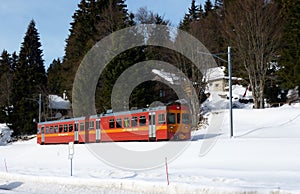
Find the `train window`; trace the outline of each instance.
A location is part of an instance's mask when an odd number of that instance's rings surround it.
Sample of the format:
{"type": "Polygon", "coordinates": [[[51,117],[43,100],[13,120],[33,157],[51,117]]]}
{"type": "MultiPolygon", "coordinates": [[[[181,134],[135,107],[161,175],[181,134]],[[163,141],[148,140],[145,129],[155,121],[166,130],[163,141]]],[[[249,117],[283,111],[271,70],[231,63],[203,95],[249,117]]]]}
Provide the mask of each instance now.
{"type": "Polygon", "coordinates": [[[109,122],[109,128],[115,128],[115,123],[114,119],[110,119],[109,122]]]}
{"type": "Polygon", "coordinates": [[[133,127],[137,126],[137,122],[138,118],[136,117],[132,117],[131,122],[131,126],[133,127]]]}
{"type": "Polygon", "coordinates": [[[90,121],[89,125],[89,129],[92,130],[94,129],[94,121],[90,121]]]}
{"type": "Polygon", "coordinates": [[[182,115],[182,122],[185,124],[190,124],[190,120],[189,115],[190,114],[184,113],[182,115]]]}
{"type": "Polygon", "coordinates": [[[37,134],[40,134],[41,131],[39,127],[37,130],[37,134]]]}
{"type": "Polygon", "coordinates": [[[58,133],[58,126],[56,124],[54,133],[58,133]]]}
{"type": "Polygon", "coordinates": [[[50,128],[49,133],[53,133],[53,126],[50,126],[50,128]]]}
{"type": "Polygon", "coordinates": [[[158,123],[161,124],[165,124],[165,114],[159,114],[158,117],[158,123]]]}
{"type": "Polygon", "coordinates": [[[68,125],[66,124],[64,124],[64,132],[68,132],[68,125]]]}
{"type": "Polygon", "coordinates": [[[46,134],[50,133],[49,132],[49,127],[47,125],[46,130],[46,134]]]}
{"type": "Polygon", "coordinates": [[[72,132],[73,130],[73,124],[69,124],[69,132],[72,132]]]}
{"type": "Polygon", "coordinates": [[[96,123],[96,129],[100,129],[100,120],[97,120],[96,123]]]}
{"type": "Polygon", "coordinates": [[[177,123],[180,124],[181,122],[181,114],[179,113],[177,113],[177,123]]]}
{"type": "Polygon", "coordinates": [[[146,116],[140,116],[139,121],[139,125],[141,126],[145,126],[146,124],[146,116]]]}
{"type": "Polygon", "coordinates": [[[121,118],[117,118],[116,121],[116,128],[122,128],[122,119],[121,118]]]}
{"type": "Polygon", "coordinates": [[[80,131],[84,131],[84,123],[80,123],[80,131]]]}
{"type": "Polygon", "coordinates": [[[167,116],[167,123],[170,124],[175,124],[176,123],[175,118],[175,113],[168,113],[167,116]]]}
{"type": "Polygon", "coordinates": [[[41,132],[42,130],[42,134],[44,134],[44,127],[42,127],[41,132]]]}
{"type": "Polygon", "coordinates": [[[130,127],[130,122],[129,118],[124,118],[124,127],[130,127]]]}
{"type": "Polygon", "coordinates": [[[59,133],[62,133],[63,127],[62,125],[59,125],[59,133]]]}

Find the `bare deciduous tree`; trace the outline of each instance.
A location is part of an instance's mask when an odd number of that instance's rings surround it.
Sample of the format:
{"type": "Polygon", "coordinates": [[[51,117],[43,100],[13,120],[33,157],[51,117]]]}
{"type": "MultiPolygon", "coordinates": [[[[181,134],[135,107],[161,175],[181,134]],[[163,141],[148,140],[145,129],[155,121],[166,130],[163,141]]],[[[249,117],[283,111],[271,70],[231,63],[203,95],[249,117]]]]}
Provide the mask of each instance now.
{"type": "Polygon", "coordinates": [[[236,56],[243,65],[247,72],[253,95],[255,108],[264,108],[264,91],[266,76],[266,74],[271,62],[275,57],[280,42],[281,28],[281,18],[275,2],[271,0],[268,1],[264,0],[237,0],[229,3],[225,11],[224,32],[235,52],[236,56]]]}

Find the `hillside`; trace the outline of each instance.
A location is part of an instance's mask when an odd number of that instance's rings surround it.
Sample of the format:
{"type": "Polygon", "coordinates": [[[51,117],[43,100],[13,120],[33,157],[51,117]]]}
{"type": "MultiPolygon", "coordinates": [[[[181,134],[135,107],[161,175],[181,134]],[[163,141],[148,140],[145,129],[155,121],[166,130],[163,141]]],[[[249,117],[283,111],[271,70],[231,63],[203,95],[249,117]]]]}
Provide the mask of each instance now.
{"type": "MultiPolygon", "coordinates": [[[[93,154],[89,145],[75,145],[75,153],[73,161],[73,177],[70,176],[70,160],[68,160],[68,145],[38,145],[35,138],[29,141],[17,142],[0,147],[0,193],[124,193],[249,193],[253,192],[264,193],[296,193],[300,192],[300,108],[296,106],[284,106],[279,108],[271,108],[262,110],[244,109],[234,109],[233,113],[234,119],[234,138],[229,138],[228,117],[228,110],[210,112],[208,114],[210,125],[204,129],[194,132],[193,137],[184,151],[168,161],[169,180],[171,184],[167,185],[166,177],[165,158],[162,158],[161,167],[148,170],[123,170],[110,166],[93,154]],[[212,129],[213,125],[220,128],[212,129]]],[[[163,145],[167,142],[123,142],[117,144],[127,149],[138,150],[156,149],[163,145]]],[[[109,146],[110,143],[96,144],[101,147],[109,146]]],[[[136,162],[143,162],[143,158],[136,158],[136,162]]],[[[126,160],[126,156],[120,155],[120,159],[126,160]]]]}

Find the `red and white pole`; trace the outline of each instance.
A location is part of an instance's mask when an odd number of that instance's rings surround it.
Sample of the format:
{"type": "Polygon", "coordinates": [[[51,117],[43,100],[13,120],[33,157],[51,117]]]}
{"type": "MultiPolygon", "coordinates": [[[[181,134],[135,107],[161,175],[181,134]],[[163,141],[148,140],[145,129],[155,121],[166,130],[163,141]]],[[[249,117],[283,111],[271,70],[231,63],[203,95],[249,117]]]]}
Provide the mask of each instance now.
{"type": "Polygon", "coordinates": [[[169,181],[168,168],[167,157],[165,157],[166,173],[167,185],[169,185],[169,181]]]}

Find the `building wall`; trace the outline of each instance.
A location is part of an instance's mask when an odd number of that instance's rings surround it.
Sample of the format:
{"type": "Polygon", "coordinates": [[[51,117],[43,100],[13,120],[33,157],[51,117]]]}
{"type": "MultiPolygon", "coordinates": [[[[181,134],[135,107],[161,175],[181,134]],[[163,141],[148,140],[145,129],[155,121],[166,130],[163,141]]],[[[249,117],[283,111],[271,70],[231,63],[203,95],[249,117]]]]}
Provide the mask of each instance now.
{"type": "Polygon", "coordinates": [[[208,87],[210,91],[217,91],[221,92],[225,91],[225,84],[226,80],[224,79],[219,79],[217,80],[213,80],[208,82],[208,87]]]}

